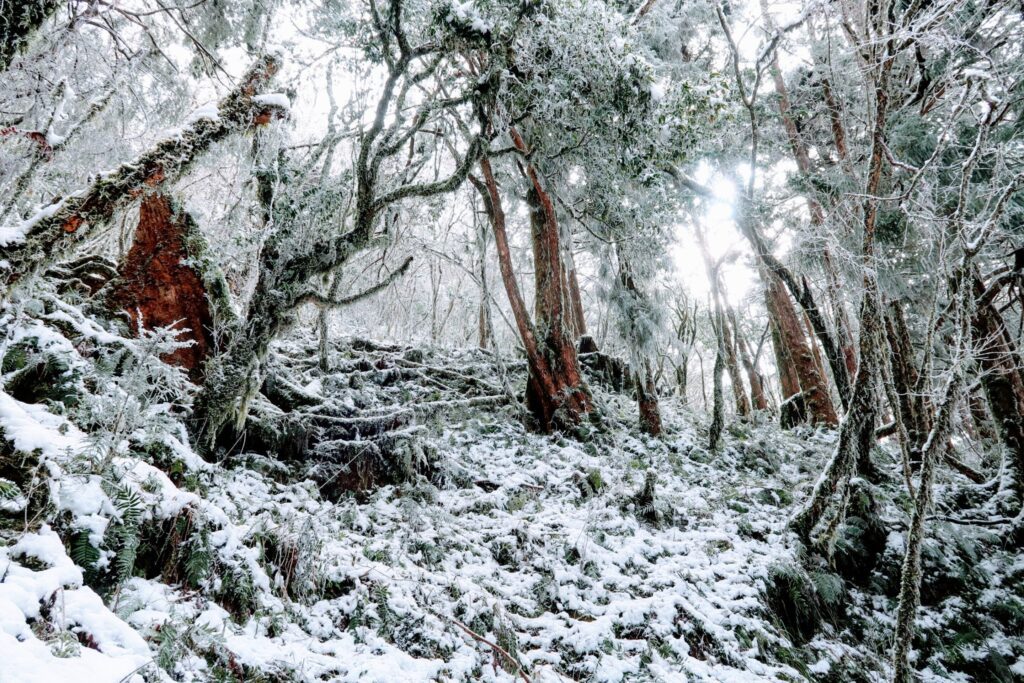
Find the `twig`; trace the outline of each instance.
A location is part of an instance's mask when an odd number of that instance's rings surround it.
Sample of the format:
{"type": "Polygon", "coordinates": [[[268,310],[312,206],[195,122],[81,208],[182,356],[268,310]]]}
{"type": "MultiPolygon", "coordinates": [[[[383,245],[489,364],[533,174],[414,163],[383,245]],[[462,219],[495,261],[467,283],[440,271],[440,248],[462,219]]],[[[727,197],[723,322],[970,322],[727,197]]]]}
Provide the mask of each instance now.
{"type": "Polygon", "coordinates": [[[516,668],[516,672],[525,683],[532,683],[532,679],[527,674],[517,660],[502,647],[482,636],[474,631],[454,617],[447,616],[446,618],[474,639],[490,647],[496,654],[500,654],[516,668]]]}

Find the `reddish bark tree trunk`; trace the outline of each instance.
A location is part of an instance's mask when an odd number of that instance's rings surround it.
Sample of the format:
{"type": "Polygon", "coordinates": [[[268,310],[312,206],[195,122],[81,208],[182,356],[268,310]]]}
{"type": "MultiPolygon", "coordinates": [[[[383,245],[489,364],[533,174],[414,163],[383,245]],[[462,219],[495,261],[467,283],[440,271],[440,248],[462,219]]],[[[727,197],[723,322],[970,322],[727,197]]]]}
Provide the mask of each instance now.
{"type": "Polygon", "coordinates": [[[568,270],[567,279],[567,292],[570,306],[574,336],[578,339],[587,334],[587,329],[575,262],[572,254],[571,247],[566,250],[566,262],[568,270]]]}
{"type": "Polygon", "coordinates": [[[798,382],[799,389],[793,392],[792,379],[780,371],[783,387],[783,402],[791,399],[801,402],[805,409],[790,409],[791,418],[783,420],[792,424],[792,419],[804,415],[815,424],[835,425],[839,421],[826,385],[804,332],[798,315],[781,280],[769,270],[763,268],[762,275],[766,280],[766,301],[773,328],[773,340],[781,367],[788,365],[798,382]],[[792,399],[797,394],[801,394],[799,398],[792,399]]]}
{"type": "Polygon", "coordinates": [[[639,410],[639,422],[642,431],[652,436],[660,436],[662,432],[662,424],[655,382],[649,361],[645,359],[643,363],[642,373],[636,373],[635,383],[639,410]]]}
{"type": "Polygon", "coordinates": [[[201,247],[203,241],[195,222],[167,196],[157,191],[145,196],[140,205],[138,225],[132,245],[119,269],[119,275],[106,299],[112,307],[126,312],[131,321],[133,333],[140,326],[146,329],[169,326],[181,330],[179,341],[191,341],[192,345],[173,351],[165,360],[185,368],[193,381],[201,382],[204,363],[213,350],[214,342],[212,332],[215,317],[211,307],[206,274],[198,271],[192,263],[202,260],[201,247]]]}
{"type": "Polygon", "coordinates": [[[733,329],[736,343],[747,375],[751,390],[751,398],[754,410],[767,410],[768,404],[761,375],[757,371],[745,339],[740,332],[734,309],[729,308],[729,316],[733,329]]]}
{"type": "Polygon", "coordinates": [[[725,353],[725,360],[731,384],[737,412],[740,416],[749,416],[751,412],[751,402],[747,395],[739,365],[735,341],[728,321],[724,313],[720,311],[718,316],[722,334],[725,353]]]}
{"type": "MultiPolygon", "coordinates": [[[[842,362],[849,378],[856,374],[856,353],[847,315],[840,296],[838,276],[829,249],[825,246],[822,255],[827,284],[827,292],[832,305],[842,362]]],[[[808,177],[811,172],[810,156],[792,114],[792,109],[784,79],[778,61],[777,53],[773,51],[770,69],[777,96],[777,105],[791,149],[801,175],[808,177]]],[[[825,212],[820,202],[809,194],[806,199],[812,223],[818,227],[825,224],[825,212]]],[[[844,382],[837,378],[836,381],[842,393],[844,382]]],[[[767,5],[762,1],[762,7],[767,18],[767,5]]],[[[810,291],[805,280],[804,287],[806,291],[810,291]]],[[[815,330],[820,336],[821,330],[815,330]]],[[[835,359],[829,358],[830,364],[835,359]]],[[[837,368],[833,365],[834,372],[837,368]]]]}
{"type": "Polygon", "coordinates": [[[780,423],[783,428],[790,428],[807,420],[806,409],[800,391],[800,384],[793,358],[779,322],[781,304],[778,290],[781,288],[781,283],[776,282],[773,289],[770,274],[762,272],[763,277],[768,281],[764,293],[777,369],[779,378],[781,395],[780,414],[780,423]]]}
{"type": "MultiPolygon", "coordinates": [[[[539,266],[537,276],[537,311],[541,314],[539,331],[531,321],[513,269],[506,229],[506,221],[500,195],[489,160],[485,157],[479,162],[484,181],[479,185],[485,196],[494,234],[500,269],[515,321],[526,350],[529,369],[526,397],[527,407],[540,431],[549,432],[555,429],[571,429],[577,426],[592,409],[590,394],[581,374],[574,345],[565,332],[562,317],[562,295],[558,227],[550,197],[543,190],[536,172],[529,165],[527,173],[533,187],[534,201],[543,215],[543,224],[535,232],[535,261],[539,266]]],[[[517,144],[522,144],[521,138],[514,133],[517,144]]]]}

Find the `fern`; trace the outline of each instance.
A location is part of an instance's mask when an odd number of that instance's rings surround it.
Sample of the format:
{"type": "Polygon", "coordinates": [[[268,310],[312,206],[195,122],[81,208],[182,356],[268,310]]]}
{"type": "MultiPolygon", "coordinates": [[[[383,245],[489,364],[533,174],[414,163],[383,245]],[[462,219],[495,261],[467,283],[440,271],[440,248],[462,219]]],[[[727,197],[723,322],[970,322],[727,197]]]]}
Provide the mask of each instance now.
{"type": "Polygon", "coordinates": [[[19,486],[13,482],[5,478],[0,477],[0,501],[5,501],[14,500],[22,496],[22,492],[19,486]]]}
{"type": "Polygon", "coordinates": [[[112,491],[111,498],[118,513],[119,521],[108,531],[109,545],[115,549],[116,555],[113,565],[113,584],[116,589],[133,575],[140,542],[140,524],[144,503],[135,490],[129,486],[123,484],[112,491]]]}
{"type": "Polygon", "coordinates": [[[209,545],[209,535],[207,529],[203,528],[191,536],[188,545],[188,551],[184,566],[185,580],[188,585],[198,588],[204,583],[210,572],[212,561],[209,545]]]}
{"type": "Polygon", "coordinates": [[[0,477],[0,511],[11,513],[21,512],[28,503],[27,498],[17,484],[7,479],[0,477]]]}
{"type": "Polygon", "coordinates": [[[81,645],[75,636],[68,631],[59,631],[48,643],[51,654],[55,657],[65,659],[79,656],[81,649],[81,645]]]}
{"type": "Polygon", "coordinates": [[[242,620],[246,619],[254,613],[257,605],[257,592],[253,581],[247,570],[238,567],[228,569],[222,579],[219,597],[226,607],[242,620]]]}
{"type": "Polygon", "coordinates": [[[372,598],[377,604],[377,616],[378,618],[377,631],[379,635],[387,640],[392,641],[395,628],[398,622],[398,618],[390,606],[390,593],[386,585],[380,584],[375,584],[372,589],[372,598]]]}
{"type": "Polygon", "coordinates": [[[94,570],[100,555],[99,549],[93,545],[89,537],[89,533],[85,531],[78,531],[72,537],[70,543],[69,555],[73,562],[80,567],[86,570],[87,575],[91,574],[94,570]]]}
{"type": "Polygon", "coordinates": [[[157,648],[154,660],[158,667],[169,674],[174,674],[174,668],[182,653],[181,634],[173,620],[168,618],[160,627],[156,641],[157,648]]]}

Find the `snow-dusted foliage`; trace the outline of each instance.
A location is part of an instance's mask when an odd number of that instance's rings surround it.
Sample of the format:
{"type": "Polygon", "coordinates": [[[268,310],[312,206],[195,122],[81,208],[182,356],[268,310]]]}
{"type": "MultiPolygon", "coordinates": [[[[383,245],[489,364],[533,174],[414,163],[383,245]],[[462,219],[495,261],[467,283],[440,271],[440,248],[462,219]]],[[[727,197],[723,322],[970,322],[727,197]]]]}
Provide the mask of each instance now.
{"type": "MultiPolygon", "coordinates": [[[[896,511],[898,487],[857,488],[833,567],[801,567],[799,545],[785,527],[791,503],[812,480],[834,437],[827,432],[782,433],[772,425],[735,426],[720,454],[709,453],[691,413],[665,404],[666,436],[657,440],[632,434],[629,398],[599,392],[607,423],[606,433],[587,444],[527,434],[503,408],[467,407],[463,383],[502,385],[494,360],[343,341],[332,354],[333,366],[364,365],[363,380],[342,385],[308,365],[303,393],[371,410],[419,393],[427,376],[433,401],[448,406],[414,420],[417,448],[429,456],[397,482],[346,494],[329,481],[308,479],[309,462],[275,460],[244,450],[223,463],[207,463],[192,452],[175,414],[189,393],[166,382],[178,374],[155,355],[169,348],[123,337],[72,307],[5,318],[5,380],[62,352],[41,404],[0,394],[4,488],[0,652],[28,682],[81,676],[98,681],[265,679],[306,681],[529,680],[844,680],[882,676],[903,534],[879,526],[896,511]],[[91,373],[119,349],[135,354],[104,382],[91,373]],[[141,423],[112,419],[128,395],[141,423]]],[[[1022,666],[1024,647],[1015,628],[1023,605],[1013,592],[1024,574],[987,536],[942,526],[926,550],[924,653],[937,680],[950,667],[1022,666]],[[950,644],[947,629],[963,634],[950,644]]],[[[287,368],[304,356],[301,345],[281,349],[278,364],[287,368]]]]}
{"type": "Polygon", "coordinates": [[[419,681],[982,682],[1024,680],[1024,245],[1023,32],[1019,2],[558,0],[0,0],[0,683],[419,681]]]}

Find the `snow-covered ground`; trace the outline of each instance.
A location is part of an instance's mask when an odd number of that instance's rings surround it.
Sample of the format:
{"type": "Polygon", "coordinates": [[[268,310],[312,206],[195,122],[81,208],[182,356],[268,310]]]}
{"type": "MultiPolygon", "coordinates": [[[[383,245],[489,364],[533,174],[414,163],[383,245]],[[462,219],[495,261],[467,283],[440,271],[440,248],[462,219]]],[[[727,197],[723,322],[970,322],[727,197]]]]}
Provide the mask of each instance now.
{"type": "MultiPolygon", "coordinates": [[[[795,499],[803,495],[832,447],[833,433],[735,423],[720,453],[707,452],[700,421],[671,398],[663,401],[667,435],[657,440],[637,437],[630,398],[598,390],[605,430],[588,441],[528,434],[505,408],[462,408],[425,420],[417,437],[431,464],[409,480],[359,493],[324,495],[331,486],[296,475],[304,468],[252,453],[209,464],[190,450],[181,424],[167,417],[155,433],[144,419],[116,442],[82,431],[55,405],[27,404],[0,392],[2,523],[0,541],[0,682],[187,681],[758,681],[845,680],[851,661],[868,681],[885,670],[885,616],[893,607],[884,597],[851,591],[851,609],[870,616],[881,631],[872,638],[828,623],[799,645],[765,598],[775,572],[798,566],[797,544],[784,528],[795,499]],[[15,486],[10,471],[31,474],[15,486]]],[[[82,390],[96,395],[105,389],[88,381],[90,359],[58,336],[45,343],[66,354],[82,390]]],[[[1008,661],[1019,668],[1020,637],[1004,641],[1008,661]]],[[[893,531],[890,552],[898,558],[901,536],[893,531]]],[[[323,392],[327,382],[306,385],[309,393],[323,392]]],[[[425,362],[439,362],[451,354],[429,354],[425,362]]],[[[1014,575],[1003,566],[992,575],[1014,575]]]]}

